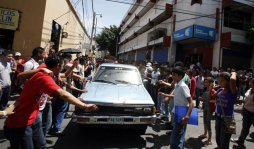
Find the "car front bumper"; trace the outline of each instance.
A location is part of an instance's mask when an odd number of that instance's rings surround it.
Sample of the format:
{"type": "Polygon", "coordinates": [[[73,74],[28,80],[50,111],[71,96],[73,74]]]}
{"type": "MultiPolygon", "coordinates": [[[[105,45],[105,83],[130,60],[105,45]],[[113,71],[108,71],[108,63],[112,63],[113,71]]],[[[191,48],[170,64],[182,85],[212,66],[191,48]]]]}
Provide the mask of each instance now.
{"type": "Polygon", "coordinates": [[[74,112],[72,115],[72,121],[76,123],[83,124],[112,124],[125,125],[142,124],[147,124],[147,125],[151,124],[155,124],[156,120],[156,115],[148,116],[92,116],[80,115],[76,115],[74,112]]]}

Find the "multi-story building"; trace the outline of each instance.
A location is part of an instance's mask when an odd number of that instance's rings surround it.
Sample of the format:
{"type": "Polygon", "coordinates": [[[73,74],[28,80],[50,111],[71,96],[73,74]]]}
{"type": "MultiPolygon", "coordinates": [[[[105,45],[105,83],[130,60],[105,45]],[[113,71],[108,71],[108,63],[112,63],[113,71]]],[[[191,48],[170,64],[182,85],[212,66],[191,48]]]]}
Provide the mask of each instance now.
{"type": "Polygon", "coordinates": [[[5,49],[12,49],[16,52],[22,52],[22,58],[25,59],[31,56],[34,47],[40,46],[46,49],[46,53],[51,47],[58,51],[65,48],[73,48],[80,49],[84,55],[85,50],[83,45],[86,43],[91,43],[88,35],[72,4],[71,4],[70,0],[43,0],[39,1],[23,0],[7,0],[5,1],[1,1],[0,6],[0,45],[5,49]]]}
{"type": "Polygon", "coordinates": [[[135,0],[124,17],[121,23],[121,27],[119,47],[119,58],[129,60],[144,60],[149,58],[149,61],[166,62],[172,63],[176,61],[182,61],[187,65],[191,62],[199,61],[204,68],[221,67],[227,68],[228,67],[245,68],[254,67],[254,59],[253,44],[246,37],[246,32],[251,24],[254,24],[254,3],[249,1],[241,0],[190,0],[174,0],[173,2],[161,0],[135,0]]]}

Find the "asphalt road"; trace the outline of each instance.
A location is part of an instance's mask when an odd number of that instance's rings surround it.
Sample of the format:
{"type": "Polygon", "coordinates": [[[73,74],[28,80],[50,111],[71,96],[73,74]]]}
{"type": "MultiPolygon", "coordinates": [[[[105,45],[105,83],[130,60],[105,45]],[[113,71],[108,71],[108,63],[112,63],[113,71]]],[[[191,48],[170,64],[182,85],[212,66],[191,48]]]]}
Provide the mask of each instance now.
{"type": "MultiPolygon", "coordinates": [[[[149,127],[148,128],[145,135],[136,135],[133,131],[116,128],[106,129],[89,129],[86,131],[80,131],[78,125],[70,121],[70,119],[64,119],[62,126],[64,131],[66,134],[65,136],[57,137],[48,135],[46,139],[53,142],[47,146],[52,149],[81,149],[86,148],[90,149],[95,148],[161,148],[165,149],[170,148],[170,136],[165,134],[167,130],[165,128],[164,122],[160,119],[159,115],[156,124],[149,127]]],[[[202,111],[199,110],[199,126],[188,125],[187,129],[186,138],[186,149],[198,149],[203,148],[212,149],[216,147],[215,136],[212,136],[213,145],[206,147],[202,146],[202,139],[198,139],[197,136],[203,133],[202,111]]],[[[254,128],[252,127],[249,135],[245,143],[245,146],[239,146],[231,142],[230,145],[233,149],[253,149],[254,143],[254,128]]],[[[4,119],[0,119],[0,148],[5,149],[10,148],[9,141],[4,138],[3,131],[4,119]]],[[[233,137],[238,137],[240,133],[242,126],[242,117],[240,113],[241,106],[235,108],[235,116],[237,124],[237,135],[233,135],[233,137]]],[[[212,126],[213,134],[215,134],[214,126],[215,122],[213,118],[212,122],[212,126]]],[[[73,111],[74,107],[70,106],[70,111],[73,111]]],[[[68,113],[71,114],[72,112],[68,113]]]]}

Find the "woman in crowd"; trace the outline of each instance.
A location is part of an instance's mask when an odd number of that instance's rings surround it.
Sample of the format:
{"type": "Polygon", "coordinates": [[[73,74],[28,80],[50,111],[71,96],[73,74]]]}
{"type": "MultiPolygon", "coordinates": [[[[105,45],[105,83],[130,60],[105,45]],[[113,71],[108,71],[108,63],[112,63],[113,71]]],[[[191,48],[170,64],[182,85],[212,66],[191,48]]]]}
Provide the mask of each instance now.
{"type": "Polygon", "coordinates": [[[211,140],[212,136],[211,121],[213,113],[215,110],[216,104],[216,99],[213,98],[213,97],[215,94],[215,90],[213,88],[214,84],[213,83],[213,79],[210,77],[206,78],[205,77],[204,85],[205,87],[203,97],[199,97],[199,101],[203,101],[203,114],[204,130],[204,134],[199,136],[199,138],[207,138],[207,130],[208,132],[208,140],[202,143],[205,145],[212,145],[212,141],[211,140]]]}
{"type": "Polygon", "coordinates": [[[245,97],[246,86],[246,82],[248,81],[248,78],[246,74],[247,74],[247,73],[245,69],[239,77],[239,84],[240,82],[239,91],[238,97],[240,100],[240,96],[243,95],[243,101],[245,97]]]}
{"type": "Polygon", "coordinates": [[[250,89],[246,92],[245,97],[246,95],[244,106],[243,106],[241,114],[242,114],[243,118],[242,128],[241,133],[239,138],[235,139],[231,139],[231,141],[240,144],[244,144],[244,142],[249,133],[249,132],[251,125],[254,125],[254,79],[252,79],[249,84],[250,89]]]}
{"type": "Polygon", "coordinates": [[[229,149],[229,143],[232,134],[230,133],[226,133],[225,130],[226,129],[222,109],[222,107],[225,112],[225,117],[231,118],[233,117],[234,109],[234,105],[237,99],[237,79],[235,71],[230,74],[228,72],[224,72],[220,74],[218,78],[218,82],[221,88],[217,90],[217,95],[216,93],[215,98],[217,98],[216,111],[215,111],[217,116],[216,117],[216,123],[215,127],[216,131],[216,142],[218,146],[218,148],[223,149],[229,149]]]}

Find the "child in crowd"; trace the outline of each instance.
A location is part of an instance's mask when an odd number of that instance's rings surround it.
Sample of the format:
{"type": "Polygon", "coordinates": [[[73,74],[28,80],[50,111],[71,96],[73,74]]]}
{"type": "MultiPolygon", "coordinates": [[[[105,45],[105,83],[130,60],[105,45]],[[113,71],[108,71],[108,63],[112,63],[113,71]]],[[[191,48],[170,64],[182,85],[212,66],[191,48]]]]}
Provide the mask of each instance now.
{"type": "Polygon", "coordinates": [[[199,136],[199,138],[207,138],[207,130],[208,132],[208,140],[202,143],[205,145],[212,145],[211,139],[212,135],[211,123],[211,119],[214,111],[215,111],[216,104],[216,99],[213,98],[213,97],[215,94],[215,90],[213,88],[214,84],[213,83],[213,78],[209,77],[207,78],[205,78],[204,85],[205,87],[203,97],[199,97],[199,100],[202,101],[203,101],[203,114],[204,130],[204,134],[199,136]]]}
{"type": "Polygon", "coordinates": [[[183,81],[183,77],[185,76],[185,72],[184,67],[178,66],[177,66],[173,69],[172,73],[172,77],[175,83],[175,87],[174,94],[175,95],[170,98],[174,98],[174,105],[176,106],[180,106],[189,107],[185,117],[180,120],[181,123],[174,123],[173,131],[172,131],[170,140],[171,146],[172,149],[180,149],[184,148],[185,136],[186,131],[187,127],[187,123],[190,115],[192,111],[194,104],[190,94],[190,91],[188,87],[183,81]]]}
{"type": "Polygon", "coordinates": [[[196,108],[199,108],[200,100],[199,102],[199,97],[202,97],[203,95],[204,83],[204,79],[203,75],[204,77],[204,72],[202,71],[200,71],[199,75],[195,77],[196,83],[196,91],[195,89],[196,99],[195,97],[196,101],[196,108]]]}
{"type": "Polygon", "coordinates": [[[215,98],[217,98],[216,110],[215,111],[217,116],[216,117],[216,123],[215,127],[216,131],[216,142],[218,146],[218,148],[223,149],[228,149],[229,147],[230,139],[232,134],[230,133],[226,133],[224,124],[225,125],[223,113],[222,111],[220,101],[222,104],[222,108],[224,109],[225,113],[225,117],[233,117],[234,107],[234,105],[237,99],[237,93],[238,95],[237,86],[237,79],[235,71],[230,74],[228,72],[224,72],[219,75],[218,80],[219,85],[221,88],[217,90],[217,92],[215,96],[215,98]]]}

